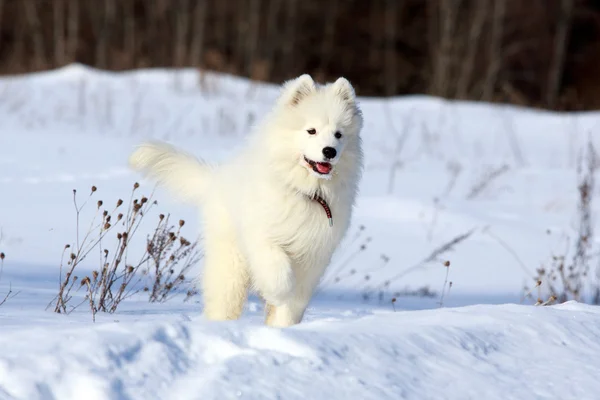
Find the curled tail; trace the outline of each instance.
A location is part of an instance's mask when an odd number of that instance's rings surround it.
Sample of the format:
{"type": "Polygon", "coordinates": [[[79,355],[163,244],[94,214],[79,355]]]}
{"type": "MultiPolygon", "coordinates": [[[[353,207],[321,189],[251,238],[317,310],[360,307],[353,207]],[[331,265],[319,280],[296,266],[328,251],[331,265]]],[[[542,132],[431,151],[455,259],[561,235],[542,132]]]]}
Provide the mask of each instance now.
{"type": "Polygon", "coordinates": [[[134,169],[141,172],[146,176],[155,180],[185,202],[196,203],[202,200],[209,184],[210,174],[210,167],[195,157],[166,143],[152,141],[141,145],[129,156],[129,165],[134,169]]]}

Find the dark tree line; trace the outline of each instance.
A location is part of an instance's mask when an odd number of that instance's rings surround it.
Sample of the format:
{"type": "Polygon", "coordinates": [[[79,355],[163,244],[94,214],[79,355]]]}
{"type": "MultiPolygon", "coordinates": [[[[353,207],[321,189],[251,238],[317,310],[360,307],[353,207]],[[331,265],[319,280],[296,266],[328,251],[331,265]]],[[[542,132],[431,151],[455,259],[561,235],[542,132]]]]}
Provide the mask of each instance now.
{"type": "Polygon", "coordinates": [[[561,110],[600,109],[600,2],[591,0],[117,0],[0,0],[0,73],[7,74],[43,70],[77,62],[112,70],[152,67],[192,67],[221,71],[277,83],[308,71],[321,81],[343,75],[352,80],[361,95],[376,96],[424,93],[451,98],[505,102],[561,110]]]}

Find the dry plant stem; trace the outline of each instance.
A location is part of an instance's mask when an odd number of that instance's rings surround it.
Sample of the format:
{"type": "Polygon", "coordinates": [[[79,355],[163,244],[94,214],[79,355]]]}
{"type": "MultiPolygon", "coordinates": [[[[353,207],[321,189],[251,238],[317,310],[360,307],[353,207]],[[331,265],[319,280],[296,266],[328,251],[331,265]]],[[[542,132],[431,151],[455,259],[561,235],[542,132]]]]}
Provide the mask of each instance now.
{"type": "Polygon", "coordinates": [[[12,287],[13,286],[9,284],[9,290],[7,294],[5,296],[0,302],[0,307],[10,299],[13,298],[21,292],[17,292],[13,294],[12,287]]]}
{"type": "Polygon", "coordinates": [[[483,192],[493,181],[505,173],[510,169],[508,165],[504,165],[493,170],[481,178],[481,179],[477,184],[473,186],[466,198],[470,200],[473,199],[483,192]]]}
{"type": "MultiPolygon", "coordinates": [[[[96,202],[98,206],[89,228],[82,241],[77,241],[78,247],[69,257],[67,273],[62,277],[64,254],[70,246],[66,244],[61,259],[61,279],[57,296],[55,312],[68,314],[87,301],[94,321],[98,311],[114,313],[122,301],[140,291],[140,284],[145,277],[150,277],[152,290],[148,301],[166,301],[172,297],[179,287],[187,283],[185,276],[190,268],[198,262],[200,257],[196,245],[181,236],[181,230],[185,222],[180,219],[178,230],[168,226],[168,219],[161,214],[154,232],[146,239],[147,247],[137,263],[129,264],[127,259],[128,249],[145,216],[157,203],[142,195],[139,200],[133,197],[140,184],[135,183],[133,187],[128,208],[125,217],[121,212],[115,217],[123,201],[119,199],[114,209],[110,212],[101,209],[103,201],[96,202]],[[74,274],[77,267],[96,247],[99,252],[99,268],[80,280],[74,274]],[[71,292],[85,286],[86,298],[76,306],[67,305],[72,299],[71,292]],[[118,227],[116,242],[104,239],[118,227]]],[[[79,214],[83,207],[78,205],[75,196],[74,201],[77,218],[77,230],[79,233],[79,214]]],[[[93,186],[92,193],[97,190],[93,186]]],[[[193,291],[188,290],[188,295],[193,291]]]]}
{"type": "Polygon", "coordinates": [[[536,285],[533,287],[523,295],[521,300],[520,303],[523,303],[525,299],[529,297],[536,288],[540,288],[542,281],[541,280],[537,280],[536,285]]]}
{"type": "MultiPolygon", "coordinates": [[[[365,250],[368,243],[370,242],[371,238],[367,237],[361,245],[355,250],[351,253],[333,270],[329,273],[325,279],[321,282],[320,286],[330,283],[338,277],[339,273],[341,273],[352,260],[361,252],[365,250]]],[[[361,225],[358,232],[355,235],[351,241],[347,246],[347,248],[351,248],[360,238],[363,234],[365,230],[365,227],[361,225]]]]}
{"type": "Polygon", "coordinates": [[[525,264],[520,258],[514,249],[513,249],[503,240],[499,237],[493,233],[488,230],[486,226],[486,229],[483,231],[497,242],[516,260],[518,264],[524,272],[528,275],[530,275],[530,271],[529,270],[525,264]]]}
{"type": "Polygon", "coordinates": [[[550,300],[544,302],[538,298],[537,305],[545,305],[557,300],[562,303],[571,299],[578,301],[584,301],[584,294],[586,290],[590,290],[592,302],[600,301],[600,295],[598,297],[599,281],[590,274],[590,264],[594,254],[594,224],[592,210],[592,205],[595,189],[595,175],[598,163],[595,148],[589,138],[584,152],[580,156],[577,170],[579,182],[577,187],[579,195],[579,200],[577,216],[577,236],[573,246],[570,245],[569,236],[566,237],[566,247],[563,252],[552,256],[550,264],[546,267],[542,266],[537,271],[537,279],[545,283],[551,296],[550,300]],[[571,248],[573,255],[569,257],[571,248]]]}
{"type": "Polygon", "coordinates": [[[394,133],[396,139],[396,143],[393,155],[393,161],[390,167],[390,171],[388,185],[388,194],[392,194],[395,188],[396,170],[401,166],[400,156],[409,137],[411,124],[414,113],[413,109],[410,110],[408,119],[404,125],[401,135],[397,130],[393,122],[393,119],[390,112],[387,101],[384,105],[384,115],[386,116],[387,124],[394,133]]]}
{"type": "Polygon", "coordinates": [[[467,239],[475,232],[475,228],[473,228],[466,232],[455,237],[441,246],[435,249],[425,258],[416,264],[402,271],[390,278],[385,281],[380,283],[379,288],[382,288],[394,281],[422,267],[431,262],[436,261],[439,256],[449,251],[453,250],[455,246],[461,243],[467,239]]]}
{"type": "Polygon", "coordinates": [[[431,241],[433,237],[433,233],[435,226],[437,223],[438,216],[440,208],[440,202],[438,198],[434,198],[433,203],[434,201],[434,210],[433,215],[427,230],[427,241],[431,241]]]}
{"type": "Polygon", "coordinates": [[[446,266],[446,264],[445,263],[446,271],[445,279],[442,290],[439,304],[440,308],[443,307],[443,304],[446,291],[446,287],[448,283],[448,278],[450,266],[449,261],[446,266]]]}

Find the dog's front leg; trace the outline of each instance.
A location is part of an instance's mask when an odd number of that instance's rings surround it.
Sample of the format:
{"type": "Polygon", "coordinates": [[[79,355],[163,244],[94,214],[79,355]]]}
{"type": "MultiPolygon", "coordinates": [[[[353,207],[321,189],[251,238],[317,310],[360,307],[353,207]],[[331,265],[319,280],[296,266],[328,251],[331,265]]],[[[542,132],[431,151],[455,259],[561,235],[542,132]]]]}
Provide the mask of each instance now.
{"type": "Polygon", "coordinates": [[[301,266],[297,266],[295,278],[295,286],[293,295],[288,299],[286,303],[278,306],[267,303],[265,321],[267,325],[275,327],[288,327],[300,323],[304,316],[305,311],[309,303],[320,278],[325,267],[321,268],[317,267],[301,266]]]}
{"type": "Polygon", "coordinates": [[[282,249],[275,245],[253,241],[248,250],[250,266],[254,285],[266,302],[275,306],[285,304],[289,298],[293,295],[295,283],[295,278],[290,259],[282,249]]]}

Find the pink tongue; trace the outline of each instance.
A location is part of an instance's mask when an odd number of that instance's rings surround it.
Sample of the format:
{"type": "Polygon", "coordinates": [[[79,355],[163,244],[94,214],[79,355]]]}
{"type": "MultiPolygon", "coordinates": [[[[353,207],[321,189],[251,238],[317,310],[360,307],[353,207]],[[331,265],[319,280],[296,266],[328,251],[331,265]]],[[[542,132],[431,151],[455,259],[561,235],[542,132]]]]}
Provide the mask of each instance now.
{"type": "Polygon", "coordinates": [[[317,162],[316,165],[316,167],[319,173],[326,174],[330,172],[331,168],[331,164],[327,163],[321,163],[317,162]]]}

